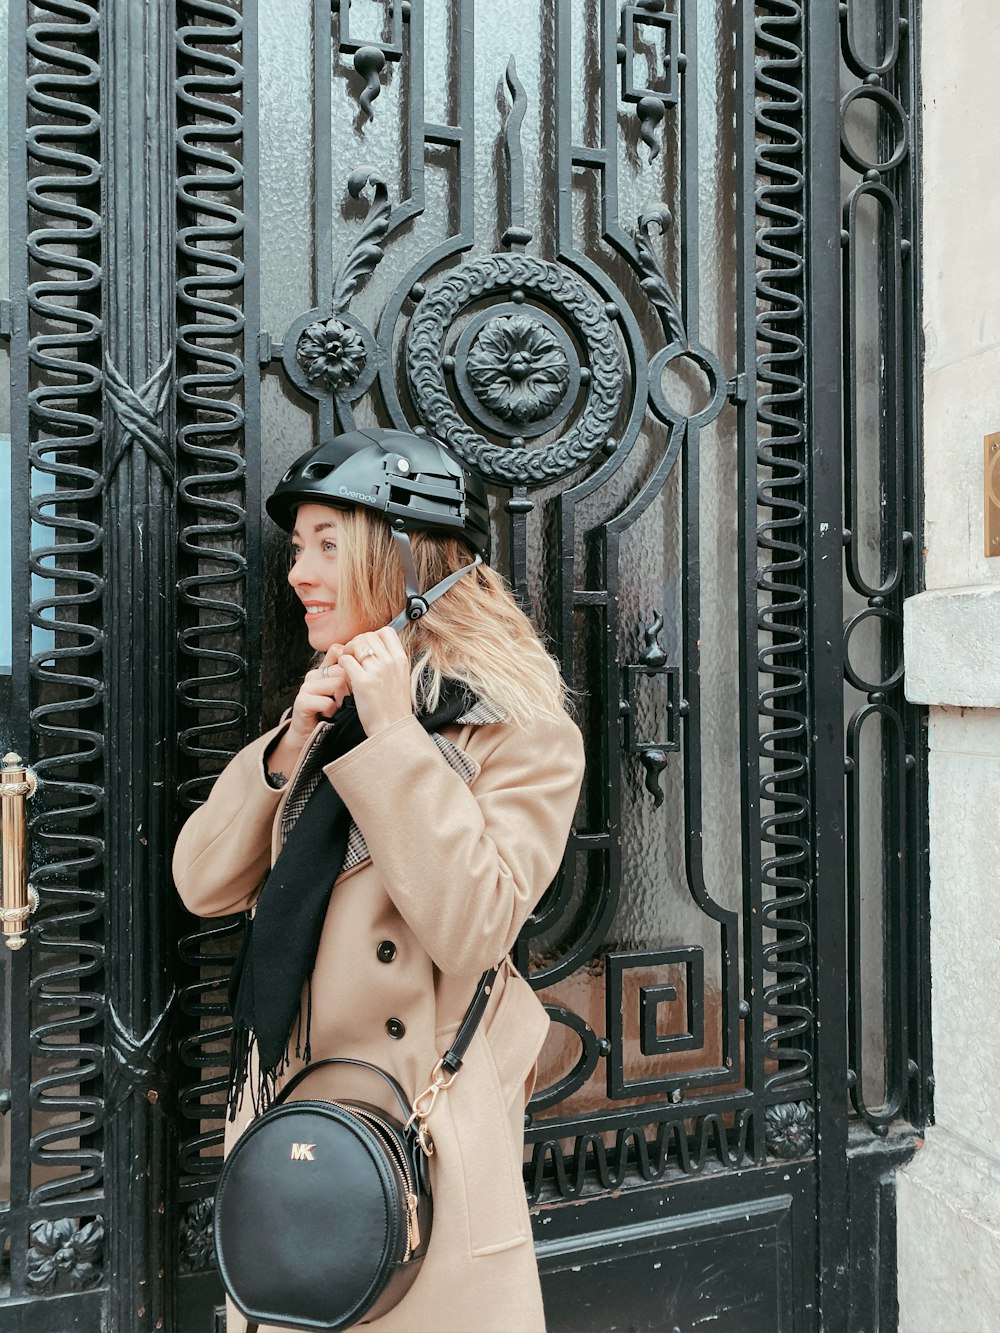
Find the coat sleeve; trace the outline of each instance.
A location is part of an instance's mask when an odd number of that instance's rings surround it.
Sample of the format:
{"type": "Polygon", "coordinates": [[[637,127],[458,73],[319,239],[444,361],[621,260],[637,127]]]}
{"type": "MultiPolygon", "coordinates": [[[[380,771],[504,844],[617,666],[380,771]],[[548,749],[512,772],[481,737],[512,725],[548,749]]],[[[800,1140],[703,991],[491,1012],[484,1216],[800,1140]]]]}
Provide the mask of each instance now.
{"type": "Polygon", "coordinates": [[[417,720],[411,716],[388,726],[324,769],[363,833],[373,861],[393,901],[437,967],[446,974],[473,976],[498,962],[513,945],[525,921],[556,874],[566,846],[584,772],[583,738],[570,717],[526,731],[504,723],[489,726],[492,748],[476,756],[482,767],[469,786],[449,765],[417,720]]]}
{"type": "Polygon", "coordinates": [[[282,792],[266,782],[263,759],[266,750],[285,727],[282,723],[236,754],[216,780],[206,801],[192,813],[180,831],[173,855],[173,877],[180,896],[189,911],[203,917],[226,915],[248,908],[269,871],[272,827],[282,792]]]}

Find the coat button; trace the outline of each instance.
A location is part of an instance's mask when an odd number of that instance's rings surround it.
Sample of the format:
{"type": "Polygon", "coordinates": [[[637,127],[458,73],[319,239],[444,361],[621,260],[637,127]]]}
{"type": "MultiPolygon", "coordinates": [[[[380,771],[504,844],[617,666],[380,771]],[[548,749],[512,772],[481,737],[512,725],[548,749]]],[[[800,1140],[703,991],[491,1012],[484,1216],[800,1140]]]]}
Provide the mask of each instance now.
{"type": "Polygon", "coordinates": [[[382,940],[377,947],[377,958],[384,963],[389,963],[393,961],[396,955],[396,945],[390,940],[382,940]]]}
{"type": "Polygon", "coordinates": [[[385,1025],[386,1030],[389,1036],[395,1039],[401,1039],[405,1034],[405,1025],[397,1018],[393,1017],[388,1020],[385,1025]]]}

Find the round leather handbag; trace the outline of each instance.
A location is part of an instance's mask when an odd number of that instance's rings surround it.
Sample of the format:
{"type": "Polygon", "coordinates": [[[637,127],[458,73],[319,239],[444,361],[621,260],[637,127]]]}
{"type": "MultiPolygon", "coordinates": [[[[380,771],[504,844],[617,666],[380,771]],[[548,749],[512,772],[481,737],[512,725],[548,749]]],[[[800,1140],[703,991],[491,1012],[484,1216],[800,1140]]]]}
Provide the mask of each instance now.
{"type": "Polygon", "coordinates": [[[485,973],[451,1047],[437,1062],[428,1087],[410,1105],[400,1084],[379,1066],[348,1058],[322,1059],[305,1067],[283,1087],[269,1108],[249,1125],[226,1158],[216,1193],[214,1239],[218,1269],[229,1297],[248,1321],[248,1333],[255,1333],[260,1323],[327,1333],[379,1318],[399,1302],[416,1279],[428,1245],[433,1213],[428,1160],[434,1149],[425,1123],[439,1094],[451,1084],[484,1009],[496,974],[495,968],[485,973]],[[377,1074],[390,1089],[401,1112],[401,1119],[377,1106],[357,1099],[289,1101],[289,1097],[315,1070],[332,1065],[356,1066],[377,1074]]]}

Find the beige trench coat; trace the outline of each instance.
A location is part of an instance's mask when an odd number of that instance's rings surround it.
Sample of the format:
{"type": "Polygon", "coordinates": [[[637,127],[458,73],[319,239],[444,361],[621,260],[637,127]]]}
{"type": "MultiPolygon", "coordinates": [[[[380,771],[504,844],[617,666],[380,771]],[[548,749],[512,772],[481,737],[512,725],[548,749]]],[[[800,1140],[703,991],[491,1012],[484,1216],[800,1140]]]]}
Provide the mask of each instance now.
{"type": "MultiPolygon", "coordinates": [[[[385,728],[324,769],[353,818],[348,859],[330,898],[313,977],[312,1056],[355,1056],[382,1065],[412,1097],[422,1088],[465,1013],[481,972],[503,959],[559,866],[577,802],[585,762],[580,732],[569,717],[524,731],[506,722],[475,723],[471,713],[432,739],[412,716],[385,728]]],[[[550,1019],[526,981],[506,962],[455,1084],[439,1099],[429,1123],[436,1150],[431,1160],[435,1213],[431,1242],[420,1275],[399,1306],[365,1328],[371,1333],[537,1333],[545,1326],[521,1169],[524,1109],[550,1019]]],[[[189,911],[208,918],[249,908],[281,847],[283,809],[296,778],[279,790],[266,783],[263,755],[282,729],[279,725],[237,754],[181,831],[174,854],[174,880],[189,911]]],[[[363,1071],[333,1069],[307,1078],[301,1096],[361,1095],[392,1109],[379,1080],[363,1071]]],[[[252,1115],[247,1095],[238,1123],[226,1127],[226,1151],[252,1115]]],[[[243,1331],[244,1322],[230,1307],[229,1333],[243,1331]]],[[[302,1066],[294,1057],[286,1079],[302,1066]]]]}

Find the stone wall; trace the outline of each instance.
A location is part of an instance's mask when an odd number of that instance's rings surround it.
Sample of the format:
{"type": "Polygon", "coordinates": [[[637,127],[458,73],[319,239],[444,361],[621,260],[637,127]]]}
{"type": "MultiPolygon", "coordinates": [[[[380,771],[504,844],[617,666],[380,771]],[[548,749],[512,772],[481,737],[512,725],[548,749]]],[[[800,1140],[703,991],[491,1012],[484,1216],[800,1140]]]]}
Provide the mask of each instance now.
{"type": "Polygon", "coordinates": [[[996,1333],[1000,1328],[1000,558],[985,558],[983,547],[983,435],[1000,430],[1000,95],[994,72],[1000,53],[1000,7],[995,0],[923,0],[923,131],[924,427],[926,592],[906,603],[907,697],[929,706],[931,965],[936,1120],[911,1164],[897,1176],[900,1333],[996,1333]]]}

